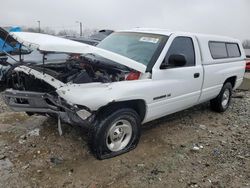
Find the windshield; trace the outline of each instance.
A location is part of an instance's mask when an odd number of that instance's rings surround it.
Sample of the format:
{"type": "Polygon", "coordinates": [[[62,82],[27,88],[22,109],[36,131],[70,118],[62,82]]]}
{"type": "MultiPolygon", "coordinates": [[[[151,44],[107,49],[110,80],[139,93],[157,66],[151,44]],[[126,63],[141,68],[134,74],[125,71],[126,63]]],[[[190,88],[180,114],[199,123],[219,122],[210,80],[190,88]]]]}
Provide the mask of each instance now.
{"type": "Polygon", "coordinates": [[[127,32],[118,32],[110,35],[98,44],[97,47],[116,53],[134,60],[147,66],[149,64],[160,47],[166,36],[154,34],[141,33],[127,32]]]}

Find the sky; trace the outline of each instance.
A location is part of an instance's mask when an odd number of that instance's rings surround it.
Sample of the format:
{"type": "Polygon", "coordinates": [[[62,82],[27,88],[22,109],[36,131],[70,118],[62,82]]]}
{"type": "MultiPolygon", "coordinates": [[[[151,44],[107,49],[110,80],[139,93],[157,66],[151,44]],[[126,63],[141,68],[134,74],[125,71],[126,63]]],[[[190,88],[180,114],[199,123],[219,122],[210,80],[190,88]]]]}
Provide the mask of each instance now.
{"type": "Polygon", "coordinates": [[[12,25],[19,26],[26,26],[37,27],[39,19],[41,23],[41,27],[49,27],[57,31],[67,29],[78,30],[80,24],[76,22],[81,20],[84,28],[97,29],[128,29],[137,27],[158,28],[173,30],[223,35],[234,37],[242,40],[246,39],[250,39],[250,0],[7,0],[1,7],[0,26],[8,26],[12,25]]]}

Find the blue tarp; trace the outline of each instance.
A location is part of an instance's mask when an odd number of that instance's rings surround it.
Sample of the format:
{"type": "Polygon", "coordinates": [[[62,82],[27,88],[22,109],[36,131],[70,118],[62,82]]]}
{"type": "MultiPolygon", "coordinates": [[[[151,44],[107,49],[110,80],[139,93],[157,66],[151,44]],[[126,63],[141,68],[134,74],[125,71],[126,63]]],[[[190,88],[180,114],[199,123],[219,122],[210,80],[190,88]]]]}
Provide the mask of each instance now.
{"type": "MultiPolygon", "coordinates": [[[[12,47],[4,42],[4,40],[0,38],[0,52],[4,51],[10,53],[17,50],[19,47],[19,45],[14,47],[12,47]]],[[[9,29],[9,32],[20,32],[21,30],[21,28],[19,27],[13,27],[9,29]]]]}
{"type": "Polygon", "coordinates": [[[21,28],[19,27],[14,27],[10,28],[9,32],[21,32],[21,28]]]}

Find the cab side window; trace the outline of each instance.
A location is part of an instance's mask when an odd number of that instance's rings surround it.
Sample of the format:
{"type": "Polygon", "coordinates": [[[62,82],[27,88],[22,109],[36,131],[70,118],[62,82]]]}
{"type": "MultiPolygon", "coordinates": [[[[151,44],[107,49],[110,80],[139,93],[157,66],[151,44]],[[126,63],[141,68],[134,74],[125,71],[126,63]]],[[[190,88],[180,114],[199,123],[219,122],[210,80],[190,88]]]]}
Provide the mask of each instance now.
{"type": "Polygon", "coordinates": [[[170,63],[171,59],[171,57],[180,57],[180,56],[184,58],[186,62],[185,65],[181,66],[184,67],[195,66],[195,54],[193,42],[192,38],[188,37],[176,37],[173,41],[167,53],[163,63],[161,67],[161,69],[172,68],[179,67],[170,63]]]}

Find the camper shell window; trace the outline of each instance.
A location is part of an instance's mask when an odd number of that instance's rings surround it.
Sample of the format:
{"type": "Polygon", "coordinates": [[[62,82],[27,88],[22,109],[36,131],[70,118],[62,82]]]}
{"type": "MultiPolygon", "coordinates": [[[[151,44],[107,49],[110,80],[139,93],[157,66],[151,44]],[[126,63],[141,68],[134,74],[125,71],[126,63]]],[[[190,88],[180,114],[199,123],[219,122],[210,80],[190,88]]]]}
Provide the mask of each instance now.
{"type": "Polygon", "coordinates": [[[231,58],[240,57],[241,55],[241,53],[239,47],[237,43],[230,43],[224,42],[210,41],[209,43],[209,47],[211,55],[213,59],[222,59],[231,58]]]}

